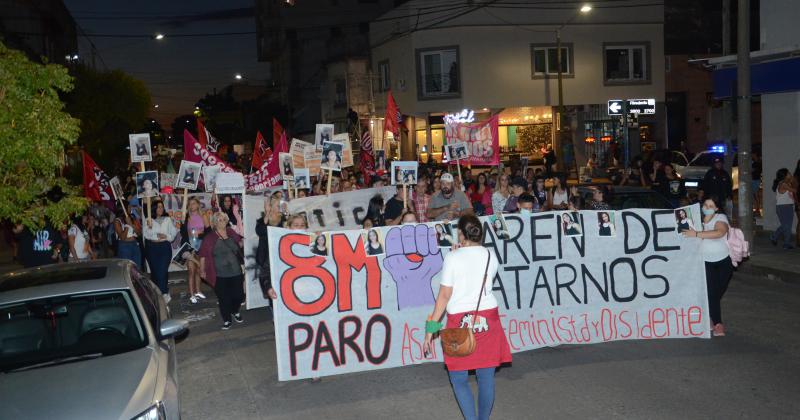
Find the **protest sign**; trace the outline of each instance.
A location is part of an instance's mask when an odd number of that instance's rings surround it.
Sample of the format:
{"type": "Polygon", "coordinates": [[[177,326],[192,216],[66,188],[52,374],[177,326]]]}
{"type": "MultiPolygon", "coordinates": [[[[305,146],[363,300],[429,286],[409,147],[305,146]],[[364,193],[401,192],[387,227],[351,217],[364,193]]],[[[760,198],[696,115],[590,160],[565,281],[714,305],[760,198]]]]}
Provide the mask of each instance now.
{"type": "Polygon", "coordinates": [[[316,124],[315,137],[315,146],[318,150],[322,150],[322,146],[324,142],[333,140],[334,132],[334,124],[316,124]]]}
{"type": "MultiPolygon", "coordinates": [[[[500,156],[498,128],[499,117],[496,115],[484,122],[476,123],[451,123],[445,124],[445,134],[447,144],[462,142],[467,144],[469,158],[459,162],[462,164],[483,165],[498,165],[500,156]]],[[[455,159],[455,157],[449,157],[449,159],[455,159]]]]}
{"type": "Polygon", "coordinates": [[[352,147],[349,137],[348,133],[335,134],[332,141],[343,144],[342,157],[342,168],[350,167],[354,165],[352,147]]]}
{"type": "Polygon", "coordinates": [[[222,172],[216,176],[215,193],[220,194],[243,194],[245,191],[245,183],[243,174],[236,172],[232,173],[222,172]]]}
{"type": "Polygon", "coordinates": [[[366,214],[367,207],[370,199],[379,194],[386,200],[394,196],[397,188],[391,186],[379,188],[372,188],[331,194],[326,196],[314,196],[301,198],[293,200],[288,203],[288,210],[290,214],[306,214],[310,230],[314,231],[355,229],[360,228],[362,219],[366,214]]]}
{"type": "Polygon", "coordinates": [[[305,159],[305,148],[309,147],[314,148],[314,145],[311,144],[298,139],[293,139],[288,152],[292,155],[292,161],[294,169],[306,168],[305,159]]]}
{"type": "Polygon", "coordinates": [[[116,175],[115,177],[111,178],[109,182],[115,200],[126,200],[126,198],[122,187],[119,179],[116,175]]]}
{"type": "Polygon", "coordinates": [[[322,158],[322,150],[317,150],[315,146],[311,145],[304,149],[304,154],[305,168],[309,169],[310,175],[313,176],[319,176],[321,171],[320,167],[322,158]]]}
{"type": "MultiPolygon", "coordinates": [[[[672,210],[618,210],[617,236],[601,237],[594,212],[580,212],[586,235],[568,238],[561,235],[559,212],[504,216],[510,234],[506,240],[499,239],[489,227],[489,217],[482,218],[487,231],[483,246],[499,260],[499,270],[491,280],[491,290],[498,302],[503,332],[513,352],[567,344],[591,344],[618,340],[710,337],[704,265],[700,248],[701,240],[676,236],[676,224],[672,210]]],[[[279,297],[274,303],[276,345],[279,380],[290,380],[418,364],[443,360],[440,342],[435,340],[431,354],[422,354],[425,320],[432,310],[439,287],[440,272],[449,249],[438,246],[433,224],[378,227],[378,242],[385,254],[367,256],[362,230],[329,233],[327,243],[330,250],[326,256],[312,255],[309,234],[269,227],[268,234],[272,284],[279,297]]]]}
{"type": "Polygon", "coordinates": [[[152,161],[152,152],[149,133],[129,134],[129,145],[131,156],[131,162],[147,162],[152,161]]]}
{"type": "Polygon", "coordinates": [[[176,187],[192,190],[197,189],[198,184],[202,167],[199,163],[182,160],[180,166],[178,173],[176,187]]]}
{"type": "Polygon", "coordinates": [[[176,174],[164,172],[160,172],[160,188],[166,188],[164,187],[175,188],[178,180],[178,175],[176,174]]]}
{"type": "Polygon", "coordinates": [[[137,197],[142,198],[157,196],[160,190],[158,178],[158,171],[146,171],[142,172],[137,172],[135,177],[136,183],[137,197]]]}

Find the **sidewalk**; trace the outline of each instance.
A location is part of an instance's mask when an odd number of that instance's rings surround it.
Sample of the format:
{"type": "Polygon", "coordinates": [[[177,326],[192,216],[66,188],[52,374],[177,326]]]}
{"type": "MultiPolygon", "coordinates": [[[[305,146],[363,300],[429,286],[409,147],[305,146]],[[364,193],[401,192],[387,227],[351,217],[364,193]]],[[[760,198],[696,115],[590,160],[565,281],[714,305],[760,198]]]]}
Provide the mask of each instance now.
{"type": "Polygon", "coordinates": [[[784,281],[800,282],[800,249],[796,248],[791,250],[786,250],[782,248],[782,242],[775,246],[769,240],[770,231],[756,231],[753,241],[751,252],[751,257],[739,266],[738,271],[747,274],[764,277],[775,277],[784,281]]]}

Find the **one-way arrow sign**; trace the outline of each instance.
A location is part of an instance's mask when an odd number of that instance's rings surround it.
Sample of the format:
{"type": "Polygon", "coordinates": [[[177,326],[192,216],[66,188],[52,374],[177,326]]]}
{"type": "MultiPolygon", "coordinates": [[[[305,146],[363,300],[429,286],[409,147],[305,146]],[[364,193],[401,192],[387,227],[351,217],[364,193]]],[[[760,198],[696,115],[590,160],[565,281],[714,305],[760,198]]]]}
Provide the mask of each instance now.
{"type": "Polygon", "coordinates": [[[623,104],[623,100],[619,99],[612,100],[608,100],[607,103],[608,103],[607,107],[608,111],[607,110],[608,115],[613,116],[617,116],[622,115],[623,104]]]}

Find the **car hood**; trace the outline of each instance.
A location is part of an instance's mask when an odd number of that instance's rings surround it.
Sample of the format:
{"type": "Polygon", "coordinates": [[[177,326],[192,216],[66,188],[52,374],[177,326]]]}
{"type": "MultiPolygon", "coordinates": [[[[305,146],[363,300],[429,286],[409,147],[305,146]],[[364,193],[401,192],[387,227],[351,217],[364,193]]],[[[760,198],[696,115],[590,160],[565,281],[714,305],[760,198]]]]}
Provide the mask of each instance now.
{"type": "Polygon", "coordinates": [[[2,404],[2,416],[7,418],[24,419],[65,418],[90,420],[95,419],[129,419],[145,410],[152,404],[158,369],[158,361],[152,349],[145,347],[127,353],[25,371],[0,374],[0,400],[2,404]]]}

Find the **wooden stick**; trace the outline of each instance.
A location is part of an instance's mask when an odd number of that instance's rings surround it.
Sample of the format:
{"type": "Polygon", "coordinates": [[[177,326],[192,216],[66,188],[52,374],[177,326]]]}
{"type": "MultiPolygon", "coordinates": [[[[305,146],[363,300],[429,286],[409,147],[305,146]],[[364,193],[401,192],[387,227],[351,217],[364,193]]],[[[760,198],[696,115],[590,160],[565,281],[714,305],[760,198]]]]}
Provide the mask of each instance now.
{"type": "Polygon", "coordinates": [[[464,185],[460,168],[460,159],[457,158],[456,160],[458,175],[460,184],[460,188],[463,192],[464,190],[464,185]]]}
{"type": "Polygon", "coordinates": [[[150,220],[152,219],[151,197],[152,196],[147,196],[146,198],[147,212],[147,219],[150,220]]]}
{"type": "Polygon", "coordinates": [[[408,209],[407,204],[407,191],[406,184],[404,183],[402,184],[403,192],[403,209],[406,210],[408,209]]]}
{"type": "Polygon", "coordinates": [[[181,210],[182,220],[186,219],[188,203],[188,189],[184,187],[183,196],[182,208],[181,210]]]}
{"type": "Polygon", "coordinates": [[[145,163],[146,162],[142,161],[138,163],[140,163],[140,171],[143,172],[145,171],[145,163]]]}
{"type": "Polygon", "coordinates": [[[328,170],[327,189],[326,195],[330,195],[331,191],[332,183],[332,175],[333,171],[332,167],[328,170]]]}

